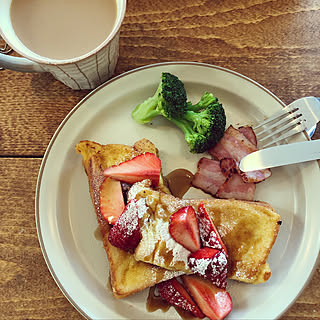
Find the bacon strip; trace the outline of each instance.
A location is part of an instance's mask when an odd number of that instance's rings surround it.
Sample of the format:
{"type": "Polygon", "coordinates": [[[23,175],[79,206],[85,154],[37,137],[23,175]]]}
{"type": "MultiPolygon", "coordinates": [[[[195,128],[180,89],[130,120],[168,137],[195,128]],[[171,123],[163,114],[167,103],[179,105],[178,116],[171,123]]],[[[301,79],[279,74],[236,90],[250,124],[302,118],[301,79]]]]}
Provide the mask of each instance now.
{"type": "Polygon", "coordinates": [[[238,167],[234,159],[230,158],[225,158],[220,160],[220,167],[222,172],[227,178],[236,173],[238,173],[238,167]]]}
{"type": "Polygon", "coordinates": [[[237,129],[250,141],[250,142],[256,146],[257,146],[257,139],[255,134],[252,128],[253,127],[247,126],[242,126],[237,129]]]}
{"type": "Polygon", "coordinates": [[[220,166],[220,161],[209,159],[204,157],[199,160],[197,167],[197,171],[194,176],[192,182],[193,186],[213,195],[215,195],[219,188],[226,180],[226,176],[222,172],[220,166]]]}
{"type": "Polygon", "coordinates": [[[241,159],[246,155],[257,150],[257,140],[254,132],[250,126],[244,126],[236,129],[231,125],[226,131],[223,137],[215,147],[209,150],[209,153],[218,160],[214,160],[206,158],[201,158],[198,164],[198,168],[193,180],[192,185],[219,198],[224,198],[228,199],[233,198],[243,200],[253,200],[256,188],[255,183],[262,181],[269,177],[271,173],[270,169],[265,170],[253,171],[244,173],[240,171],[238,165],[241,159]]]}
{"type": "Polygon", "coordinates": [[[254,183],[246,183],[244,182],[239,174],[234,174],[229,178],[227,179],[225,183],[221,185],[216,194],[216,197],[227,199],[231,199],[232,198],[240,200],[247,200],[251,201],[255,199],[254,198],[256,188],[256,184],[254,183]]]}
{"type": "Polygon", "coordinates": [[[216,197],[228,199],[233,198],[243,200],[253,200],[256,187],[254,183],[245,183],[236,171],[236,165],[234,160],[229,158],[223,159],[221,161],[209,159],[204,157],[198,162],[198,168],[195,174],[192,182],[193,186],[199,188],[205,192],[209,193],[216,197]]]}
{"type": "MultiPolygon", "coordinates": [[[[232,126],[229,126],[224,135],[220,140],[216,146],[209,150],[209,153],[214,157],[221,161],[224,158],[230,158],[234,159],[238,166],[241,159],[246,155],[250,153],[258,150],[256,146],[244,136],[244,134],[239,131],[232,126]]],[[[245,173],[241,172],[241,176],[245,182],[259,182],[264,180],[270,176],[272,172],[268,169],[263,170],[255,171],[245,173]]]]}

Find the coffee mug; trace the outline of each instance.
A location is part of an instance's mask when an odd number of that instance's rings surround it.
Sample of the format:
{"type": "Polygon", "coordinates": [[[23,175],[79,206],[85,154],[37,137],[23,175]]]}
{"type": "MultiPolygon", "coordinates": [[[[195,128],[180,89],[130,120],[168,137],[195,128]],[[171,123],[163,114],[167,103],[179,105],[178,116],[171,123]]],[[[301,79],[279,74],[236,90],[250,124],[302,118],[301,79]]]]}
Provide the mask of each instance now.
{"type": "Polygon", "coordinates": [[[11,5],[13,0],[0,0],[0,35],[21,57],[10,56],[4,54],[0,54],[0,67],[16,71],[27,72],[49,72],[57,79],[69,87],[76,90],[85,89],[93,89],[110,78],[113,74],[116,66],[119,54],[119,41],[120,27],[125,16],[126,4],[126,0],[116,0],[116,15],[115,22],[111,31],[105,40],[99,45],[87,53],[83,54],[78,57],[59,59],[45,57],[30,50],[20,39],[17,35],[13,27],[12,18],[10,11],[11,5]]]}

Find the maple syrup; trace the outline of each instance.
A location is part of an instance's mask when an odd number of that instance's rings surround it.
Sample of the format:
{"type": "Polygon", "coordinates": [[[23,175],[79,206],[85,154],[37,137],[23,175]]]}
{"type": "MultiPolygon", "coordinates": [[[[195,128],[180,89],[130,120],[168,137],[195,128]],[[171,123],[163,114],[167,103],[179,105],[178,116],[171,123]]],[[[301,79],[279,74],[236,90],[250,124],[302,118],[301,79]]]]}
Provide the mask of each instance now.
{"type": "Polygon", "coordinates": [[[185,169],[176,169],[171,172],[165,177],[168,184],[168,186],[173,196],[180,198],[182,198],[184,194],[188,191],[192,184],[193,174],[189,171],[185,169]]]}
{"type": "Polygon", "coordinates": [[[159,309],[163,311],[163,312],[167,312],[171,306],[168,302],[163,299],[158,295],[155,294],[155,288],[154,286],[149,289],[149,293],[147,299],[146,307],[148,312],[153,312],[159,309]]]}
{"type": "Polygon", "coordinates": [[[200,319],[196,317],[190,312],[181,308],[177,307],[174,306],[175,309],[180,316],[182,320],[193,320],[200,319]]]}
{"type": "Polygon", "coordinates": [[[191,313],[181,308],[174,306],[170,304],[155,293],[155,286],[154,286],[150,288],[149,287],[149,292],[147,300],[146,307],[148,312],[153,312],[160,309],[164,312],[166,312],[171,308],[169,307],[174,307],[177,312],[180,316],[182,320],[195,320],[199,318],[194,317],[191,313]]]}
{"type": "Polygon", "coordinates": [[[98,226],[94,232],[94,235],[95,239],[100,240],[98,241],[103,241],[103,239],[99,226],[98,226]]]}
{"type": "Polygon", "coordinates": [[[111,277],[109,273],[108,282],[107,280],[106,288],[112,292],[113,292],[111,280],[111,277]]]}

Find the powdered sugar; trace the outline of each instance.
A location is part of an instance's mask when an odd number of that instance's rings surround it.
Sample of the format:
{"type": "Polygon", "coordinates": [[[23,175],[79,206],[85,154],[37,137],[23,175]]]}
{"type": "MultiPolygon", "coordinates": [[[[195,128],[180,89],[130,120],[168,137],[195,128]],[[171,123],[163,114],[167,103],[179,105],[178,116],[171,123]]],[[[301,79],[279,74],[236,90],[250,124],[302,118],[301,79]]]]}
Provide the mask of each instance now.
{"type": "Polygon", "coordinates": [[[147,180],[149,179],[138,182],[132,185],[132,186],[128,192],[128,201],[129,201],[136,198],[137,194],[143,190],[143,189],[151,186],[151,180],[147,180]]]}
{"type": "Polygon", "coordinates": [[[212,230],[209,234],[209,236],[204,240],[203,241],[203,246],[206,246],[211,247],[220,250],[222,250],[222,247],[215,232],[213,231],[212,230]]]}
{"type": "Polygon", "coordinates": [[[165,270],[163,277],[163,280],[167,280],[173,278],[173,277],[177,277],[185,273],[181,271],[179,271],[165,270]]]}
{"type": "Polygon", "coordinates": [[[161,206],[157,206],[156,219],[151,219],[148,214],[145,215],[141,230],[141,241],[135,252],[136,259],[151,263],[161,267],[168,268],[174,270],[178,270],[185,269],[182,271],[188,271],[189,269],[187,265],[188,255],[191,253],[173,239],[169,233],[169,222],[158,217],[164,214],[164,210],[161,206]],[[178,269],[177,263],[181,264],[178,269]]]}
{"type": "Polygon", "coordinates": [[[143,218],[146,213],[148,209],[147,205],[146,207],[146,202],[144,198],[140,198],[142,199],[139,199],[136,203],[138,211],[138,218],[141,219],[143,218]]]}
{"type": "MultiPolygon", "coordinates": [[[[160,223],[156,223],[156,233],[158,234],[159,238],[160,241],[163,242],[167,250],[171,253],[173,257],[171,263],[170,261],[170,266],[174,266],[176,262],[183,262],[187,267],[187,262],[190,251],[186,249],[172,238],[169,232],[169,223],[168,221],[160,220],[161,221],[160,223]]],[[[158,208],[159,211],[163,211],[163,208],[158,208]]]]}
{"type": "Polygon", "coordinates": [[[219,287],[226,287],[227,270],[228,272],[227,265],[227,257],[223,252],[219,251],[211,258],[196,258],[191,255],[189,258],[189,267],[194,273],[207,279],[219,287]]]}
{"type": "Polygon", "coordinates": [[[199,274],[200,275],[205,275],[206,272],[211,261],[210,259],[199,259],[191,258],[190,257],[189,262],[192,266],[192,271],[199,274]]]}
{"type": "Polygon", "coordinates": [[[202,243],[203,247],[208,247],[223,251],[226,255],[227,254],[226,249],[222,241],[217,229],[216,229],[207,212],[204,206],[205,205],[200,204],[199,207],[197,214],[198,222],[199,226],[200,236],[202,243]]]}
{"type": "Polygon", "coordinates": [[[131,236],[133,233],[138,227],[138,221],[137,216],[138,210],[137,206],[136,201],[130,201],[121,215],[117,222],[121,227],[123,232],[128,236],[131,236]]]}
{"type": "Polygon", "coordinates": [[[224,254],[219,252],[211,259],[201,258],[203,259],[198,259],[190,257],[189,262],[192,266],[192,271],[201,275],[205,275],[209,270],[211,274],[211,275],[215,277],[222,273],[222,271],[226,268],[227,264],[227,260],[225,255],[224,254]]]}
{"type": "Polygon", "coordinates": [[[186,300],[186,299],[180,292],[175,289],[173,285],[168,285],[166,286],[165,286],[163,291],[161,291],[161,295],[166,298],[169,302],[175,305],[180,307],[185,310],[191,309],[190,303],[186,300]]]}
{"type": "Polygon", "coordinates": [[[131,200],[127,205],[115,224],[111,229],[108,236],[109,242],[114,246],[124,250],[129,251],[136,248],[140,240],[140,229],[138,217],[138,209],[135,200],[131,200]]]}

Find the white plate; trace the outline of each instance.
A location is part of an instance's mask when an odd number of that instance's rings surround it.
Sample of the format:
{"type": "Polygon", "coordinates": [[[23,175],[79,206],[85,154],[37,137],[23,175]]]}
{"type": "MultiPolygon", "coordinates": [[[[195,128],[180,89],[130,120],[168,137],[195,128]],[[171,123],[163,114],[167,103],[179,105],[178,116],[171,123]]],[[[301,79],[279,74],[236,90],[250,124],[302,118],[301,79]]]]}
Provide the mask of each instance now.
{"type": "MultiPolygon", "coordinates": [[[[181,132],[164,119],[156,119],[152,125],[138,125],[131,118],[131,111],[138,104],[153,94],[159,83],[161,72],[167,71],[177,75],[185,84],[189,99],[195,101],[206,91],[211,91],[218,97],[225,107],[228,122],[236,125],[256,123],[266,116],[283,107],[283,103],[270,92],[257,83],[239,74],[226,69],[210,65],[183,62],[158,64],[141,68],[116,77],[87,96],[74,108],[62,123],[53,137],[45,154],[39,174],[36,198],[36,217],[38,234],[42,250],[49,269],[61,290],[78,311],[88,319],[147,319],[180,318],[173,308],[167,314],[160,311],[152,313],[146,312],[146,302],[147,290],[128,298],[121,300],[114,299],[108,287],[108,265],[101,241],[96,239],[94,235],[97,226],[96,219],[89,195],[86,175],[82,166],[81,157],[75,151],[75,145],[81,140],[93,140],[102,144],[113,143],[133,144],[137,140],[144,137],[154,142],[159,149],[164,175],[176,168],[186,168],[195,172],[198,159],[203,155],[190,154],[181,132]]],[[[235,306],[227,319],[274,319],[280,316],[297,297],[304,287],[316,265],[320,244],[319,228],[320,216],[318,212],[319,168],[316,161],[303,164],[274,169],[272,177],[257,186],[256,199],[268,201],[282,217],[283,223],[277,240],[268,260],[272,270],[272,277],[267,283],[255,286],[229,281],[229,290],[235,306]]],[[[199,196],[199,193],[191,191],[188,196],[199,196]]],[[[301,134],[296,140],[305,140],[305,136],[301,134]]]]}

